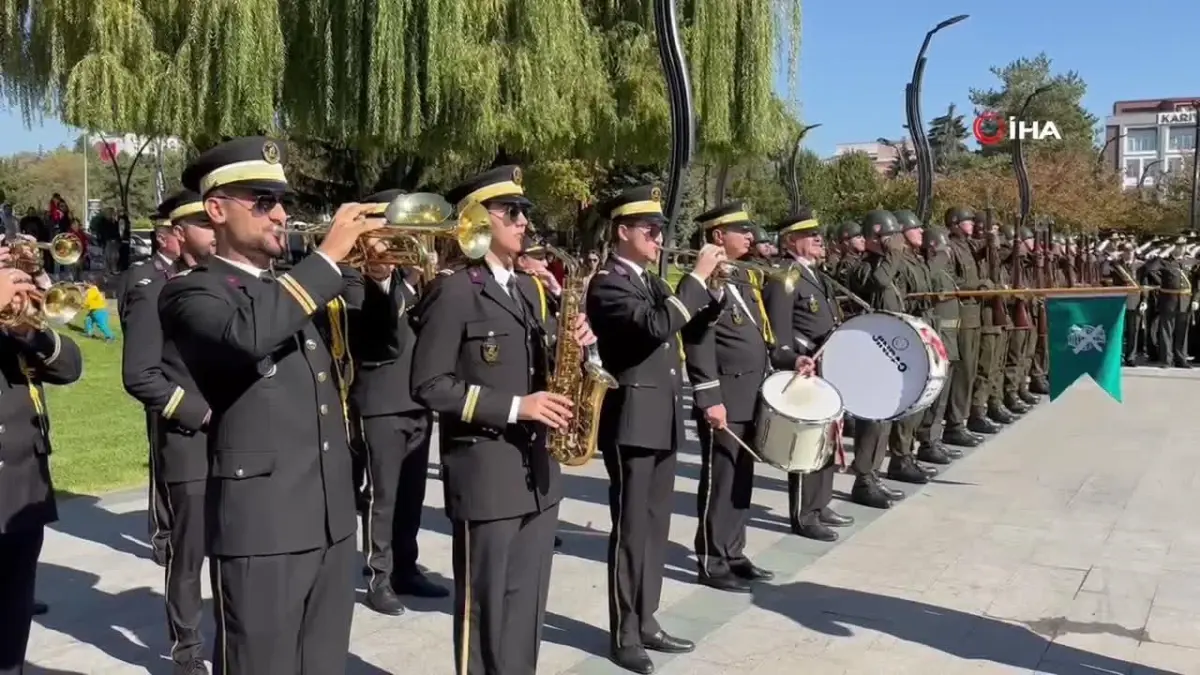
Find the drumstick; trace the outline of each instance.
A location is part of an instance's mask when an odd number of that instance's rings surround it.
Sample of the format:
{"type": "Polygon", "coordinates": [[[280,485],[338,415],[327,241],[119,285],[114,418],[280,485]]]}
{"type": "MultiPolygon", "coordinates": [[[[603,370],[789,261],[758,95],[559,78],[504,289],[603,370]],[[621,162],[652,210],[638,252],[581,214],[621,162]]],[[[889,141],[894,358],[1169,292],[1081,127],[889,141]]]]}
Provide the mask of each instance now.
{"type": "Polygon", "coordinates": [[[757,453],[732,431],[727,426],[720,429],[725,432],[744,450],[761,463],[766,463],[757,453]]]}
{"type": "MultiPolygon", "coordinates": [[[[801,373],[798,370],[783,387],[782,392],[786,393],[791,386],[799,379],[803,377],[801,373]]],[[[828,342],[826,342],[815,352],[812,358],[815,363],[821,356],[828,342]]]]}

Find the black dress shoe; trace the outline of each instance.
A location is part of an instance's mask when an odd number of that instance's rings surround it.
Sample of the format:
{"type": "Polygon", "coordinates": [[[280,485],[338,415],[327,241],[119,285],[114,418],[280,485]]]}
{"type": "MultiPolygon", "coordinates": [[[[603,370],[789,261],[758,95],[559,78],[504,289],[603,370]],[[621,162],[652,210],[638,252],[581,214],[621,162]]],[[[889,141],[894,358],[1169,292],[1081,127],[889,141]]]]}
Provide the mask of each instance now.
{"type": "Polygon", "coordinates": [[[560,536],[555,535],[553,545],[556,550],[562,547],[563,541],[560,536]]]}
{"type": "Polygon", "coordinates": [[[613,663],[626,670],[643,675],[648,675],[654,672],[654,666],[645,649],[640,646],[630,646],[611,650],[609,657],[613,663]]]}
{"type": "Polygon", "coordinates": [[[391,616],[399,616],[405,614],[405,608],[402,602],[392,588],[385,584],[381,584],[368,591],[365,601],[366,606],[379,613],[391,616]]]}
{"type": "Polygon", "coordinates": [[[947,465],[951,463],[951,458],[942,447],[940,442],[922,443],[918,448],[917,457],[918,460],[932,464],[941,465],[947,465]]]}
{"type": "Polygon", "coordinates": [[[1029,406],[1035,406],[1041,402],[1041,398],[1027,390],[1018,391],[1018,397],[1029,406]]]}
{"type": "Polygon", "coordinates": [[[854,518],[846,515],[840,514],[828,507],[819,510],[819,522],[827,526],[837,528],[848,527],[854,524],[854,518]]]}
{"type": "Polygon", "coordinates": [[[991,420],[1000,424],[1010,424],[1016,421],[1017,417],[1010,411],[1000,406],[996,406],[988,409],[987,417],[991,420]]]}
{"type": "Polygon", "coordinates": [[[895,502],[904,500],[907,494],[902,490],[893,488],[885,483],[876,474],[874,477],[878,487],[890,501],[895,502]]]}
{"type": "Polygon", "coordinates": [[[935,466],[923,464],[919,462],[915,462],[915,463],[919,470],[925,474],[925,476],[931,479],[937,476],[941,471],[935,466]]]}
{"type": "Polygon", "coordinates": [[[836,541],[839,537],[838,533],[823,524],[816,518],[808,518],[799,523],[793,523],[792,528],[792,532],[797,535],[806,538],[824,542],[831,542],[836,541]]]}
{"type": "Polygon", "coordinates": [[[673,636],[667,633],[662,629],[653,635],[642,637],[642,644],[645,649],[662,653],[677,654],[688,653],[694,651],[695,647],[695,643],[689,640],[673,636]]]}
{"type": "Polygon", "coordinates": [[[892,500],[885,491],[884,487],[875,476],[858,476],[855,480],[851,490],[851,501],[870,508],[885,509],[890,508],[892,500]]]}
{"type": "Polygon", "coordinates": [[[979,434],[997,434],[1001,428],[1000,425],[984,416],[972,416],[969,420],[967,426],[969,431],[979,434]]]}
{"type": "Polygon", "coordinates": [[[450,590],[429,580],[424,574],[418,571],[406,577],[393,579],[391,585],[397,594],[425,598],[441,598],[450,596],[450,590]]]}
{"type": "Polygon", "coordinates": [[[914,484],[926,484],[929,480],[929,475],[910,457],[904,456],[902,457],[894,457],[889,460],[886,476],[890,479],[902,482],[914,484]]]}
{"type": "Polygon", "coordinates": [[[965,427],[954,427],[944,429],[942,436],[942,442],[946,444],[956,445],[966,447],[977,447],[980,443],[980,439],[976,436],[968,431],[965,427]]]}
{"type": "Polygon", "coordinates": [[[751,593],[751,588],[750,583],[745,579],[730,572],[718,575],[711,575],[701,572],[698,576],[698,582],[703,585],[718,590],[736,593],[751,593]]]}
{"type": "Polygon", "coordinates": [[[748,581],[769,581],[775,579],[775,574],[768,570],[759,567],[749,560],[745,560],[730,566],[731,572],[735,575],[748,581]]]}
{"type": "Polygon", "coordinates": [[[1193,365],[1187,361],[1181,361],[1176,364],[1176,367],[1182,369],[1192,369],[1193,365]]]}
{"type": "Polygon", "coordinates": [[[47,614],[49,610],[49,608],[47,604],[43,602],[35,600],[32,607],[32,616],[41,616],[47,614]]]}

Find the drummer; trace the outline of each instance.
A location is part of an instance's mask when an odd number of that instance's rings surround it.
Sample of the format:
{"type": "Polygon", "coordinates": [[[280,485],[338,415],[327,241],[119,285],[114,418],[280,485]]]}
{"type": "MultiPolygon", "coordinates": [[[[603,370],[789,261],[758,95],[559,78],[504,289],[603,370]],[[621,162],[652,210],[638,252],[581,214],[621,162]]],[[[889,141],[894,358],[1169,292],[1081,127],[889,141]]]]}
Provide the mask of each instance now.
{"type": "MultiPolygon", "coordinates": [[[[769,323],[774,331],[774,341],[770,354],[772,365],[780,369],[806,369],[812,367],[811,359],[841,319],[833,287],[816,268],[825,256],[818,221],[809,209],[804,208],[784,219],[779,226],[781,256],[789,265],[784,274],[774,275],[766,282],[763,293],[769,323]]],[[[802,475],[790,473],[788,477],[789,510],[793,532],[803,537],[830,542],[839,539],[833,528],[850,526],[854,519],[837,513],[829,506],[832,499],[835,462],[832,456],[826,466],[814,472],[802,475]]]]}
{"type": "MultiPolygon", "coordinates": [[[[758,390],[768,370],[768,347],[773,339],[761,292],[762,274],[741,268],[730,268],[723,288],[731,298],[715,323],[695,321],[682,331],[689,380],[692,384],[694,400],[693,410],[702,449],[697,511],[700,517],[694,541],[701,584],[723,591],[750,593],[750,582],[772,580],[773,573],[756,566],[743,554],[755,471],[753,455],[742,448],[737,439],[748,445],[754,442],[754,419],[758,390]]],[[[722,247],[729,261],[747,260],[753,253],[755,234],[749,213],[742,202],[731,202],[699,215],[695,220],[707,243],[722,247]]],[[[704,298],[711,292],[696,276],[684,275],[676,291],[686,305],[689,297],[704,298]]]]}

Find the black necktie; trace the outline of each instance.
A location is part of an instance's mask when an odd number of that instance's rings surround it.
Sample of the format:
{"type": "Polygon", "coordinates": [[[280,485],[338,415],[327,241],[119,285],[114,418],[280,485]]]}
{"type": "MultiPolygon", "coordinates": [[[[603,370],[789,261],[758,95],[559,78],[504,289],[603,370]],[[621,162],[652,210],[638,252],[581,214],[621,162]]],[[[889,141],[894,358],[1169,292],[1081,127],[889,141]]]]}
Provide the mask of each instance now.
{"type": "Polygon", "coordinates": [[[518,315],[524,320],[525,314],[522,298],[517,283],[515,273],[510,275],[507,284],[507,292],[516,307],[518,315]]]}

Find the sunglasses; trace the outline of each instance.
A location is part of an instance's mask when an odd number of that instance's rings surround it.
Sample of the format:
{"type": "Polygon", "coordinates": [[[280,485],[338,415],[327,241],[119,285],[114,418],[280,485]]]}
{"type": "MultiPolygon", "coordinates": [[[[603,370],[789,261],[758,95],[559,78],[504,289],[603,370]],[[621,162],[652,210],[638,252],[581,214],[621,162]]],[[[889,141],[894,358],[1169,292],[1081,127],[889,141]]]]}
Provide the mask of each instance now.
{"type": "Polygon", "coordinates": [[[494,204],[489,207],[489,211],[501,213],[506,217],[514,221],[523,215],[528,220],[530,212],[530,207],[518,204],[494,204]]]}
{"type": "Polygon", "coordinates": [[[224,198],[232,200],[244,205],[247,201],[251,202],[249,207],[251,211],[257,215],[266,215],[273,211],[276,206],[282,205],[285,209],[291,206],[294,200],[288,195],[279,193],[261,192],[245,197],[239,197],[223,195],[224,198]]]}

